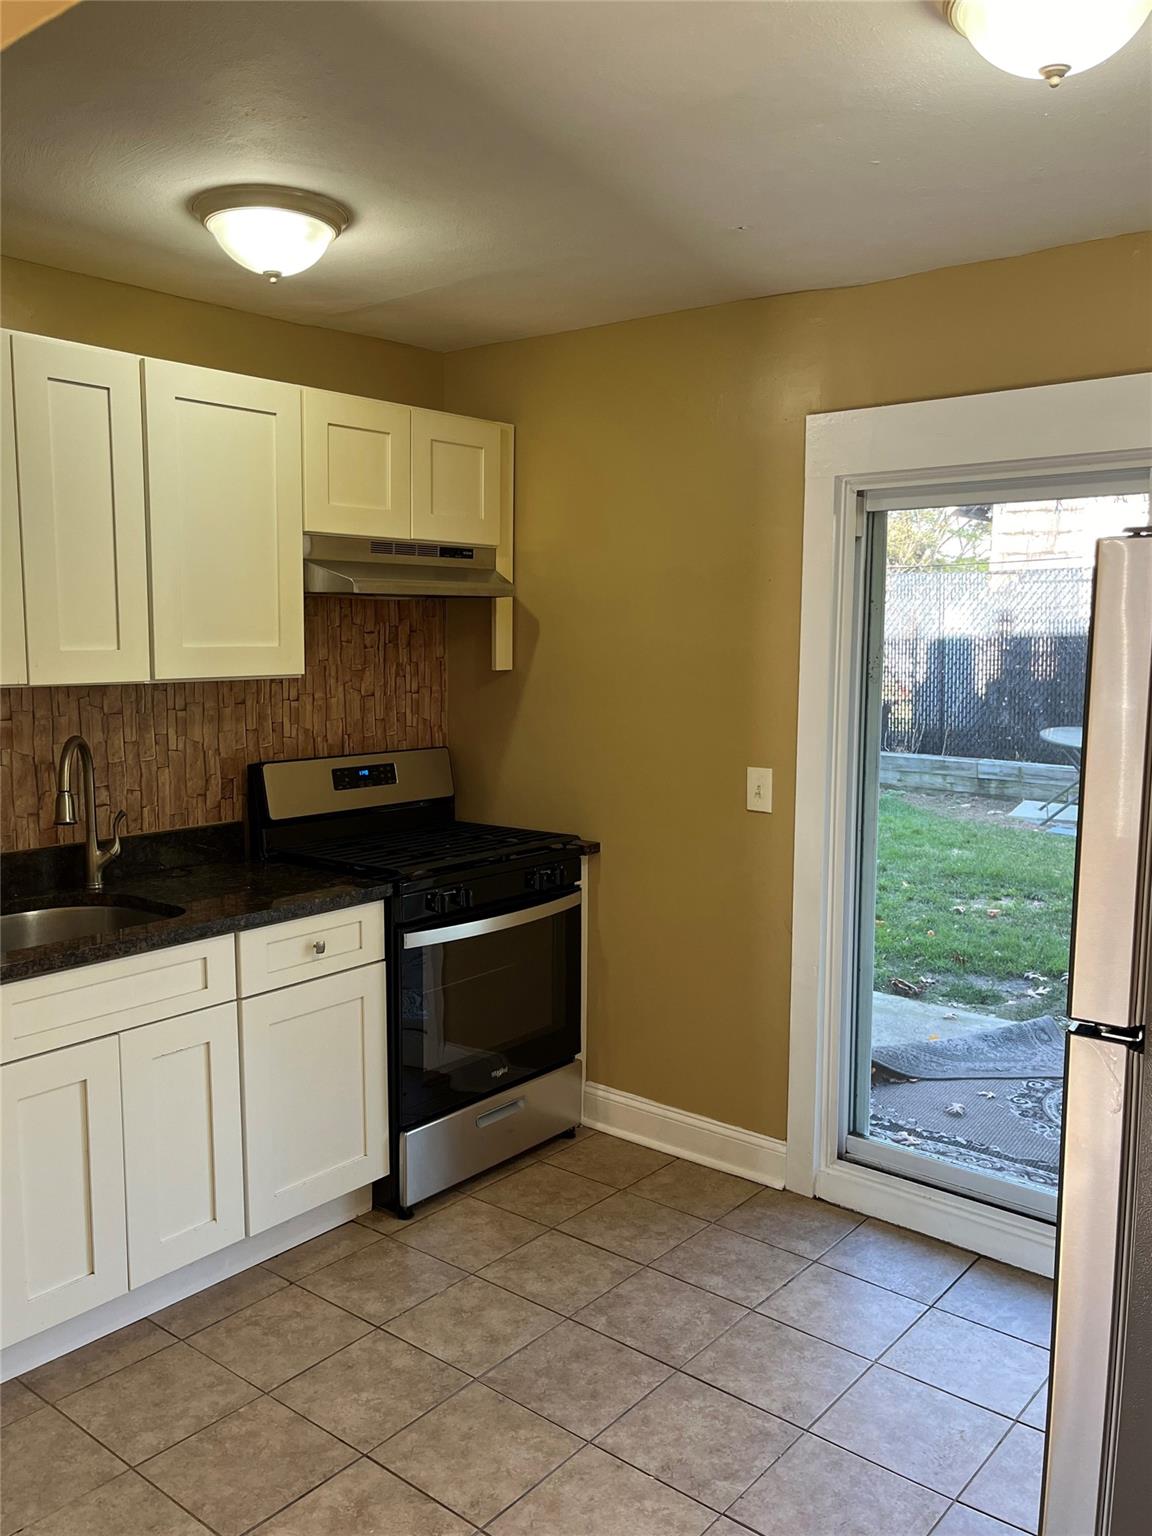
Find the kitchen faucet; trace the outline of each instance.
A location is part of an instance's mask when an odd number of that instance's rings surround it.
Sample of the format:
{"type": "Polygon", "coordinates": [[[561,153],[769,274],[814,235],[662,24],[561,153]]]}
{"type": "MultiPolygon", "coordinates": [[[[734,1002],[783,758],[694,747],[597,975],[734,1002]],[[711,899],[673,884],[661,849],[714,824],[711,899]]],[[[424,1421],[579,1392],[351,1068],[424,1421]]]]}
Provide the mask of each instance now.
{"type": "Polygon", "coordinates": [[[103,890],[103,868],[121,852],[120,834],[128,820],[123,809],[113,817],[110,840],[103,842],[97,837],[95,779],[92,753],[88,742],[80,735],[73,735],[64,743],[58,764],[55,825],[73,825],[77,824],[76,799],[72,784],[75,759],[79,757],[83,776],[85,819],[85,874],[87,890],[94,892],[103,890]]]}

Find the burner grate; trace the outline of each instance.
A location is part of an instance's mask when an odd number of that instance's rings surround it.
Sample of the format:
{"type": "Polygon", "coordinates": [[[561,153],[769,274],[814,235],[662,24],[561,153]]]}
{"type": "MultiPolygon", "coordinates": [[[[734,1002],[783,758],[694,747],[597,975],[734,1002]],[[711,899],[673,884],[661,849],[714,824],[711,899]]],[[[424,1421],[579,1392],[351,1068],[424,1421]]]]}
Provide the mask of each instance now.
{"type": "Polygon", "coordinates": [[[530,849],[556,849],[570,846],[572,839],[534,830],[455,822],[432,829],[388,835],[354,836],[318,839],[301,850],[313,858],[348,868],[414,878],[477,862],[491,865],[517,856],[530,849]]]}

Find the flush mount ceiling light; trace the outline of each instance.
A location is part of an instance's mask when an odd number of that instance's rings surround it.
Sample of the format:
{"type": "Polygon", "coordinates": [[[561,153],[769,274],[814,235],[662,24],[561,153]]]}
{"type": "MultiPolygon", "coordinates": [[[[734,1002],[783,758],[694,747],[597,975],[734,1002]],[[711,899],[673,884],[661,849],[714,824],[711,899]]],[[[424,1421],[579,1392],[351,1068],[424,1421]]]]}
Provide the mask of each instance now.
{"type": "Polygon", "coordinates": [[[1092,68],[1116,53],[1134,37],[1152,10],[1152,0],[946,0],[945,11],[948,20],[987,61],[1009,73],[1026,78],[1045,80],[1055,88],[1065,76],[1092,68]]]}
{"type": "Polygon", "coordinates": [[[192,214],[200,220],[232,260],[274,283],[312,267],[349,223],[351,215],[341,204],[320,194],[266,185],[238,185],[211,189],[197,196],[189,205],[192,214]]]}

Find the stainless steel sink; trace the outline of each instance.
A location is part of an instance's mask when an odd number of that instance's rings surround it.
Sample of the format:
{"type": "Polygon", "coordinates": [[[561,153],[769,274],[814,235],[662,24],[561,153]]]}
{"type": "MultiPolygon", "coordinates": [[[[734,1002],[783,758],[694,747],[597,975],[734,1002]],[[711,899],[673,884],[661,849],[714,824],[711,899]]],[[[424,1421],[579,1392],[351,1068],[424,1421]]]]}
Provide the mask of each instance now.
{"type": "Polygon", "coordinates": [[[0,951],[5,956],[11,951],[111,933],[129,926],[150,922],[159,918],[180,916],[184,909],[168,904],[133,899],[125,902],[108,901],[80,902],[69,905],[62,904],[0,915],[0,951]]]}

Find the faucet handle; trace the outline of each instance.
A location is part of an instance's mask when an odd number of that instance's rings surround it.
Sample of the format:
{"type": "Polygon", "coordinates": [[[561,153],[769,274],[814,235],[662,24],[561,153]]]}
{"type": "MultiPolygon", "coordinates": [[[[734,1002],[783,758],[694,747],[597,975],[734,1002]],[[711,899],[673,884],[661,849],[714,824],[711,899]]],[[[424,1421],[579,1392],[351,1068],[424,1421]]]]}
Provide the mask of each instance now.
{"type": "Polygon", "coordinates": [[[127,827],[127,816],[125,811],[121,810],[114,815],[110,830],[111,834],[109,839],[97,844],[100,867],[121,853],[121,834],[127,827]]]}

